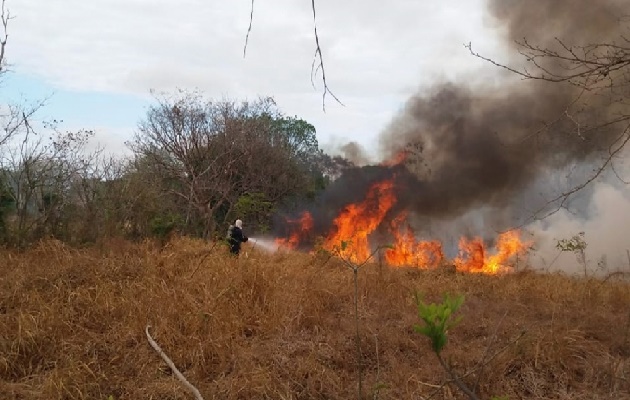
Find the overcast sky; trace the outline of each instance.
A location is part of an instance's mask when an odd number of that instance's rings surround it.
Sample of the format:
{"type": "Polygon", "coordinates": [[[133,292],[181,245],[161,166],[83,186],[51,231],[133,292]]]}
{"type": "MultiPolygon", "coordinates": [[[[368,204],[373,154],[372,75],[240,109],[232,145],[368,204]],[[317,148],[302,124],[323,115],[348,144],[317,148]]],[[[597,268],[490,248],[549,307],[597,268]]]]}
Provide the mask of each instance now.
{"type": "Polygon", "coordinates": [[[259,95],[272,95],[285,113],[303,118],[315,125],[320,143],[324,148],[354,139],[373,152],[378,134],[402,106],[409,95],[438,80],[492,79],[497,70],[470,55],[462,45],[472,41],[478,50],[490,56],[502,56],[500,27],[486,14],[484,0],[452,0],[448,1],[396,0],[388,2],[369,0],[317,0],[317,22],[329,86],[346,106],[339,106],[330,96],[322,112],[321,81],[316,79],[316,90],[311,85],[310,75],[314,49],[312,10],[308,0],[257,0],[254,5],[254,19],[246,58],[243,57],[243,47],[249,21],[250,0],[7,0],[7,6],[15,17],[9,27],[8,60],[13,71],[4,81],[0,100],[39,99],[54,94],[39,117],[62,119],[66,129],[96,129],[99,139],[112,151],[121,151],[150,103],[150,90],[199,89],[210,97],[253,98],[259,95]]]}

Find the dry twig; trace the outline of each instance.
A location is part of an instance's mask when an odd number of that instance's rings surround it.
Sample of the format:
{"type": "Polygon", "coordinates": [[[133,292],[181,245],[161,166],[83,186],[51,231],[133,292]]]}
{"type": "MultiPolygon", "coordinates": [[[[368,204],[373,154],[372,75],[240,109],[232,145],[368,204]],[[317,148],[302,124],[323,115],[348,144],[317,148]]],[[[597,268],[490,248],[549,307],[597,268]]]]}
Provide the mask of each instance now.
{"type": "Polygon", "coordinates": [[[164,352],[156,342],[151,336],[149,332],[150,325],[145,326],[145,333],[148,340],[150,344],[167,364],[171,369],[176,376],[194,395],[196,400],[205,400],[201,394],[197,388],[189,382],[177,368],[172,361],[164,352]]]}
{"type": "Polygon", "coordinates": [[[246,57],[246,53],[248,42],[249,36],[251,32],[253,20],[254,6],[254,0],[251,0],[251,7],[249,24],[245,40],[245,43],[243,51],[243,55],[244,59],[246,57]]]}
{"type": "Polygon", "coordinates": [[[316,47],[312,65],[311,74],[311,82],[314,88],[313,76],[317,73],[317,71],[321,70],[322,79],[323,87],[322,102],[322,106],[325,113],[325,102],[326,94],[330,94],[340,105],[344,105],[328,87],[326,77],[324,64],[322,52],[319,41],[319,37],[317,29],[316,17],[315,0],[311,1],[312,8],[314,27],[314,31],[315,41],[316,47]],[[319,60],[318,64],[316,65],[317,60],[319,60]]]}
{"type": "MultiPolygon", "coordinates": [[[[334,93],[330,89],[327,82],[322,51],[319,40],[319,35],[317,30],[316,13],[315,0],[311,0],[311,4],[314,26],[315,50],[311,70],[311,81],[313,88],[315,88],[314,77],[320,70],[321,72],[323,86],[322,101],[322,108],[325,113],[325,105],[326,95],[328,94],[333,97],[336,102],[343,106],[345,106],[334,93]]],[[[246,34],[245,43],[243,51],[243,55],[245,58],[249,38],[252,28],[254,9],[254,0],[251,0],[250,16],[248,29],[246,34]]]]}

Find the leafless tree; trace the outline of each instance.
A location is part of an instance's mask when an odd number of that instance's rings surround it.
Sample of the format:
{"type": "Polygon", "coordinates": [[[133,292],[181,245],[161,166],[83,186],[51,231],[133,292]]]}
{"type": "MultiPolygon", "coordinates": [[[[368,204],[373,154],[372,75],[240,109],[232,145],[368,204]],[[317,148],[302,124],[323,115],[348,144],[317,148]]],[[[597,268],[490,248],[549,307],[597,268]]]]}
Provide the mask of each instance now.
{"type": "Polygon", "coordinates": [[[68,190],[64,195],[66,199],[66,230],[65,235],[71,242],[93,242],[102,237],[122,234],[122,218],[116,219],[118,215],[123,215],[118,210],[124,206],[124,196],[117,196],[113,183],[122,180],[124,176],[124,165],[127,160],[105,154],[103,148],[98,148],[93,151],[86,151],[78,158],[73,161],[74,166],[68,185],[68,190]]]}
{"type": "Polygon", "coordinates": [[[90,162],[83,149],[92,132],[64,133],[53,131],[52,137],[46,138],[32,130],[30,126],[21,135],[19,141],[10,143],[0,157],[0,179],[6,187],[5,194],[11,197],[15,210],[9,227],[17,244],[21,246],[32,239],[46,235],[58,236],[63,223],[69,219],[64,217],[65,208],[74,203],[70,190],[77,175],[90,162]]]}
{"type": "Polygon", "coordinates": [[[8,23],[11,18],[10,12],[6,7],[6,0],[2,0],[0,7],[0,22],[2,25],[2,32],[0,35],[0,73],[4,72],[6,67],[5,52],[7,42],[8,38],[8,23]]]}
{"type": "Polygon", "coordinates": [[[138,171],[156,178],[155,185],[162,188],[161,192],[171,194],[180,205],[177,214],[182,215],[183,223],[187,230],[200,233],[197,229],[202,226],[204,235],[215,233],[217,224],[226,226],[228,220],[237,217],[236,213],[243,212],[241,200],[253,201],[269,208],[289,196],[306,192],[311,184],[312,158],[318,151],[314,127],[302,120],[283,116],[277,110],[272,98],[262,98],[252,102],[210,101],[195,93],[184,93],[173,98],[159,98],[156,106],[150,109],[145,120],[140,125],[132,146],[140,162],[138,171]]]}
{"type": "Polygon", "coordinates": [[[148,161],[147,168],[152,169],[155,175],[161,177],[169,192],[178,197],[186,204],[185,225],[191,224],[194,218],[201,218],[205,223],[205,234],[214,231],[216,213],[236,190],[236,186],[243,183],[237,178],[245,162],[241,157],[239,150],[245,147],[245,137],[239,134],[248,128],[249,121],[246,117],[250,106],[238,107],[235,103],[227,102],[215,103],[203,100],[198,94],[187,93],[178,99],[158,98],[158,104],[150,109],[146,119],[141,124],[131,148],[148,161]]]}
{"type": "Polygon", "coordinates": [[[624,184],[630,182],[620,174],[615,166],[615,161],[620,159],[623,151],[630,140],[630,28],[627,17],[619,21],[621,28],[618,36],[604,42],[570,43],[571,38],[563,39],[556,37],[553,42],[542,45],[530,42],[527,38],[515,42],[524,63],[524,67],[517,67],[502,63],[480,54],[472,48],[470,43],[465,46],[472,55],[510,72],[523,79],[542,83],[559,85],[558,89],[570,93],[569,100],[561,114],[557,116],[557,121],[549,121],[542,130],[532,132],[530,136],[524,137],[523,141],[547,134],[559,120],[573,127],[574,137],[584,143],[592,143],[593,151],[601,154],[601,158],[588,175],[548,200],[544,206],[534,212],[534,219],[544,218],[565,207],[571,197],[595,181],[607,171],[612,171],[624,184]]]}
{"type": "MultiPolygon", "coordinates": [[[[37,103],[29,107],[21,105],[3,105],[0,109],[0,150],[10,139],[16,135],[23,129],[28,127],[29,123],[29,119],[42,105],[37,103]]],[[[13,18],[6,6],[6,0],[2,0],[0,4],[0,23],[1,27],[0,36],[0,80],[7,73],[7,65],[6,52],[8,40],[8,29],[9,21],[13,18]]]]}
{"type": "Polygon", "coordinates": [[[76,198],[80,199],[80,209],[75,212],[75,220],[82,222],[77,225],[77,237],[83,241],[93,241],[101,238],[114,237],[124,237],[135,239],[147,237],[152,234],[151,227],[152,220],[158,215],[168,214],[173,208],[169,193],[164,192],[161,179],[154,174],[154,169],[147,168],[148,160],[109,157],[99,156],[94,165],[89,171],[83,171],[77,182],[81,184],[74,187],[76,198]]]}

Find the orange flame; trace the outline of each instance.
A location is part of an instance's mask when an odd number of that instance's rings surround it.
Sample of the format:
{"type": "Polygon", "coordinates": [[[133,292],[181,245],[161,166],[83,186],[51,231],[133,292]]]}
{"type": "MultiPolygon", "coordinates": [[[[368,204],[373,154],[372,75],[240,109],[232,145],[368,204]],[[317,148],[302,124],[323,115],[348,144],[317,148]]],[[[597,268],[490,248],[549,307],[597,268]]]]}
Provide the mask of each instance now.
{"type": "MultiPolygon", "coordinates": [[[[382,223],[397,201],[392,180],[386,180],[370,186],[364,201],[347,205],[333,221],[334,227],[324,240],[322,247],[354,263],[362,263],[369,258],[372,250],[369,240],[371,235],[382,223]]],[[[495,254],[490,254],[481,238],[461,238],[459,244],[459,256],[452,261],[458,271],[495,274],[511,270],[509,263],[517,256],[525,252],[531,244],[521,241],[518,230],[498,235],[495,254]]],[[[442,264],[445,259],[441,242],[434,240],[425,241],[417,240],[415,233],[407,222],[407,213],[402,213],[389,224],[389,231],[393,237],[393,245],[384,252],[384,261],[391,266],[403,266],[421,268],[435,268],[442,264]]],[[[299,219],[287,221],[295,227],[289,237],[276,239],[276,244],[293,249],[309,237],[313,228],[313,219],[310,213],[304,212],[299,219]]]]}
{"type": "Polygon", "coordinates": [[[313,228],[314,222],[311,214],[307,211],[302,213],[300,218],[296,220],[287,220],[288,223],[296,227],[288,238],[276,238],[275,243],[281,247],[285,247],[290,249],[294,249],[306,238],[313,228]]]}
{"type": "Polygon", "coordinates": [[[381,163],[382,166],[391,167],[399,165],[405,163],[409,155],[409,151],[407,150],[400,150],[389,159],[382,162],[381,163]]]}
{"type": "Polygon", "coordinates": [[[476,238],[469,240],[465,238],[461,238],[459,243],[460,255],[454,261],[455,266],[459,270],[470,272],[479,272],[493,274],[508,271],[512,268],[507,263],[514,257],[521,255],[531,246],[531,243],[522,242],[518,231],[511,231],[498,235],[496,247],[497,253],[493,255],[488,254],[483,242],[480,238],[476,238]]]}
{"type": "Polygon", "coordinates": [[[391,223],[391,232],[394,237],[394,242],[392,246],[385,251],[385,261],[392,266],[413,266],[421,268],[435,267],[439,265],[443,258],[442,246],[439,241],[416,241],[415,233],[407,223],[403,232],[400,227],[404,222],[407,216],[407,213],[402,213],[391,223]]]}
{"type": "Polygon", "coordinates": [[[326,250],[337,252],[343,257],[355,263],[362,263],[370,257],[371,249],[367,237],[380,225],[388,211],[392,208],[396,201],[394,193],[394,183],[390,179],[375,184],[370,188],[364,201],[360,203],[347,205],[334,221],[335,229],[325,240],[323,246],[326,250]]]}

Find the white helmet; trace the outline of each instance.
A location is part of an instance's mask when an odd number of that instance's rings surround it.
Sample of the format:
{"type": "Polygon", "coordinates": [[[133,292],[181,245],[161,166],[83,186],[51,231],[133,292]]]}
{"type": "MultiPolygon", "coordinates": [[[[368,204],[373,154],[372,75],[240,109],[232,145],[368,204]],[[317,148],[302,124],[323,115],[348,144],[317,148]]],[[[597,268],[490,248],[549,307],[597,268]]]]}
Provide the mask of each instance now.
{"type": "Polygon", "coordinates": [[[242,220],[238,219],[235,222],[235,226],[239,228],[242,228],[243,223],[242,220]]]}

